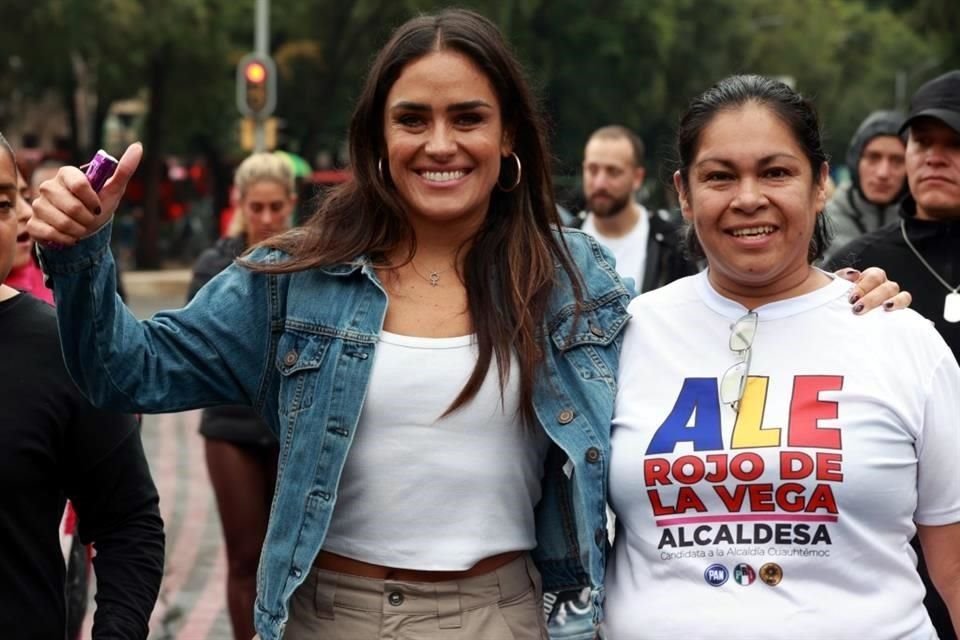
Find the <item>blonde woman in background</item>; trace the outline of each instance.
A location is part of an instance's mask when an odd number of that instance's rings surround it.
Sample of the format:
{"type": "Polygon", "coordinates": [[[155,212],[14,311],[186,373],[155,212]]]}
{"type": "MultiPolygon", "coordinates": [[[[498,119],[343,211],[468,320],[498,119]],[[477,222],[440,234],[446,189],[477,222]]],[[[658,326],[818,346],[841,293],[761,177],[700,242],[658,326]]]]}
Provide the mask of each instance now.
{"type": "MultiPolygon", "coordinates": [[[[266,531],[276,475],[278,448],[275,436],[251,407],[230,405],[204,409],[200,430],[205,439],[206,462],[217,500],[224,536],[228,561],[227,594],[229,612],[235,639],[249,640],[254,634],[253,617],[258,561],[266,531]]],[[[287,160],[272,153],[258,153],[246,158],[237,169],[234,180],[237,202],[227,233],[196,260],[188,293],[189,302],[200,288],[229,265],[248,248],[289,227],[296,200],[293,172],[287,160]]]]}

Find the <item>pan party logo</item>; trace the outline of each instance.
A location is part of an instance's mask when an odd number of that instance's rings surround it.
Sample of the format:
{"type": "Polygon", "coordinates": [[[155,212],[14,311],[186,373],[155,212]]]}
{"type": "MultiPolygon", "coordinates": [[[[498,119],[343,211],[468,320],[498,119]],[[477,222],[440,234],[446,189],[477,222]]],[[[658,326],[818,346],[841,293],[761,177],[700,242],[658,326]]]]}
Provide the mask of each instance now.
{"type": "Polygon", "coordinates": [[[704,571],[704,578],[707,583],[715,587],[719,587],[726,583],[729,577],[729,571],[723,564],[712,564],[704,571]]]}

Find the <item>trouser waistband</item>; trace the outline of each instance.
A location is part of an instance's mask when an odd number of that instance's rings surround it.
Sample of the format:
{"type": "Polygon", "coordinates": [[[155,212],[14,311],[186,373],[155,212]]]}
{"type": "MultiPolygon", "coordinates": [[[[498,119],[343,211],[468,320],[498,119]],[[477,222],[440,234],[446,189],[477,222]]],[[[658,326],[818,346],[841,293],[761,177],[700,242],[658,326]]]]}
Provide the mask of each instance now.
{"type": "Polygon", "coordinates": [[[482,607],[519,597],[537,585],[537,571],[528,553],[524,554],[513,561],[486,574],[459,580],[439,582],[404,582],[361,577],[314,568],[310,577],[316,584],[315,601],[317,616],[332,619],[335,606],[358,610],[377,611],[386,614],[427,614],[439,616],[441,628],[455,628],[460,626],[460,612],[482,607]]]}

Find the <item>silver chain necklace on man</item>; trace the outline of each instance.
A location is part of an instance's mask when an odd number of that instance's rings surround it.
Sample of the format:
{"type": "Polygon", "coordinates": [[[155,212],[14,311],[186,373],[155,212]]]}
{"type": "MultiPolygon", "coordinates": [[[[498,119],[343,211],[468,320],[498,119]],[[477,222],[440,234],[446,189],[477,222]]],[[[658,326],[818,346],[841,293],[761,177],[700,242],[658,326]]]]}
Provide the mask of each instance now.
{"type": "Polygon", "coordinates": [[[904,240],[908,247],[925,267],[949,292],[945,298],[943,316],[945,321],[952,323],[960,322],[960,285],[952,286],[933,268],[914,246],[910,241],[907,235],[905,227],[905,221],[901,219],[900,226],[902,235],[904,240]]]}

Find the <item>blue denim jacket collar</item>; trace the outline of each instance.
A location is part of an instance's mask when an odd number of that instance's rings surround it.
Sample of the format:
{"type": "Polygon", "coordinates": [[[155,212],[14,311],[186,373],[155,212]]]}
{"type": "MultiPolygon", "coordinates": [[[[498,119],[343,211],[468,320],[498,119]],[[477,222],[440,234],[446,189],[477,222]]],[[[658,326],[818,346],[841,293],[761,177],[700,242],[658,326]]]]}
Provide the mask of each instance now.
{"type": "Polygon", "coordinates": [[[319,267],[318,270],[326,274],[334,276],[345,276],[355,273],[358,269],[363,270],[368,276],[374,273],[373,263],[367,256],[358,256],[348,263],[319,267]]]}

